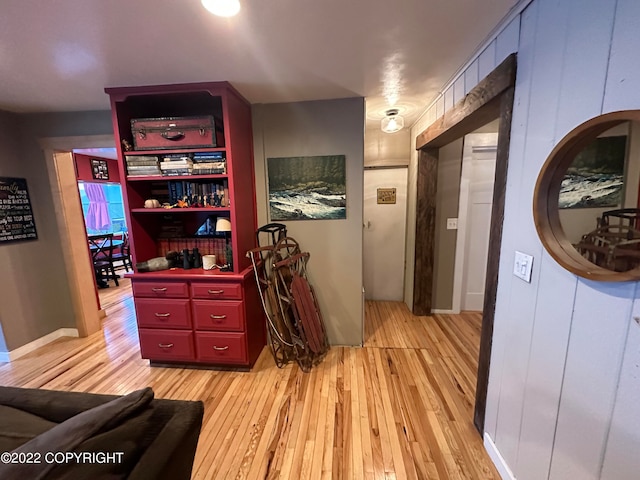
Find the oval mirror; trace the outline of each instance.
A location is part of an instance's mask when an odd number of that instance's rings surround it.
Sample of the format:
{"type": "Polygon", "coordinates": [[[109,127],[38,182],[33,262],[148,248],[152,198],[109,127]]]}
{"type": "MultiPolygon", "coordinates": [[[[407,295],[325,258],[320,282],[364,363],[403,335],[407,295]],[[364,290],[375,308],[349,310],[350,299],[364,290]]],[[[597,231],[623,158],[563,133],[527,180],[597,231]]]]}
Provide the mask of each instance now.
{"type": "Polygon", "coordinates": [[[640,279],[640,111],[633,110],[610,113],[591,119],[570,132],[554,149],[541,169],[535,189],[533,210],[536,229],[545,248],[560,265],[579,276],[593,280],[608,281],[627,281],[640,279]]]}

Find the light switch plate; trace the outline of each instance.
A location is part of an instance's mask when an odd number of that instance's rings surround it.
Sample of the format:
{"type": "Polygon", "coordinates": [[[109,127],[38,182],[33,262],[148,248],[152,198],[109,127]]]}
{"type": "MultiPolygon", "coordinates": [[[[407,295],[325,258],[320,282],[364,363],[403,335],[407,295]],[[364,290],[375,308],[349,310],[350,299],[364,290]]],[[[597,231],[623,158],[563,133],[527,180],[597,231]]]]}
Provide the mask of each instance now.
{"type": "Polygon", "coordinates": [[[531,276],[533,260],[533,256],[517,251],[515,252],[514,269],[514,275],[529,283],[531,282],[531,276]]]}
{"type": "Polygon", "coordinates": [[[447,222],[446,226],[447,230],[457,230],[457,224],[458,218],[447,218],[447,222]]]}

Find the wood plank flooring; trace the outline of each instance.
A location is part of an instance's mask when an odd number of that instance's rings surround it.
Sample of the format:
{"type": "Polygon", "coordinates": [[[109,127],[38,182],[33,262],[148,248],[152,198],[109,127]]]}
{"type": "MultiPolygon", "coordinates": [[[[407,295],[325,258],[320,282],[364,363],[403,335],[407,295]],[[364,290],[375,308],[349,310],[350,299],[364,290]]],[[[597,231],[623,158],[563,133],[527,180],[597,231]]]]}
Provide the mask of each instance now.
{"type": "Polygon", "coordinates": [[[86,338],[63,338],[9,364],[0,364],[0,385],[114,394],[123,394],[150,385],[159,398],[202,400],[205,405],[205,416],[193,470],[193,479],[500,479],[472,423],[481,315],[474,313],[413,317],[402,302],[366,302],[366,340],[364,348],[333,347],[322,363],[306,375],[294,364],[277,369],[266,347],[251,372],[244,372],[148,367],[148,361],[140,359],[130,286],[125,282],[121,288],[100,290],[101,304],[107,311],[103,331],[86,338]]]}

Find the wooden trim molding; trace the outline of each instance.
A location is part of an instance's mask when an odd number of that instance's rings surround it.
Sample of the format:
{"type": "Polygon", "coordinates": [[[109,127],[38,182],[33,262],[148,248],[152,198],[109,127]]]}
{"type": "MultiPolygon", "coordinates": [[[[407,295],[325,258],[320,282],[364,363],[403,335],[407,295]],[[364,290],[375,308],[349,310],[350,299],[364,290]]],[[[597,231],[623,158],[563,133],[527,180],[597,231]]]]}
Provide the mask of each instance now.
{"type": "Polygon", "coordinates": [[[510,137],[515,87],[510,87],[501,94],[500,103],[500,121],[498,138],[490,230],[483,310],[483,316],[480,345],[474,416],[474,423],[481,434],[484,430],[484,425],[492,343],[497,293],[501,243],[503,227],[508,164],[509,160],[510,137]]]}
{"type": "MultiPolygon", "coordinates": [[[[39,142],[45,152],[46,162],[60,237],[62,245],[71,245],[71,239],[86,236],[74,165],[71,150],[78,148],[114,147],[115,143],[112,135],[99,135],[95,136],[41,138],[39,142]]],[[[67,247],[63,252],[72,300],[77,330],[81,337],[87,336],[101,329],[101,320],[105,315],[100,309],[95,289],[87,286],[95,284],[95,278],[87,250],[67,247]]]]}
{"type": "Polygon", "coordinates": [[[437,196],[438,157],[439,149],[425,148],[419,151],[417,177],[416,228],[416,245],[415,260],[413,313],[420,316],[431,314],[432,307],[433,285],[435,258],[435,223],[437,196]],[[424,248],[418,248],[419,244],[423,245],[424,239],[428,239],[424,248]]]}
{"type": "Polygon", "coordinates": [[[594,281],[618,282],[640,280],[640,267],[624,272],[617,272],[592,264],[576,250],[565,234],[560,221],[558,201],[562,179],[578,153],[589,143],[605,131],[627,121],[640,121],[640,109],[631,111],[620,111],[598,116],[578,126],[563,138],[552,151],[541,170],[534,190],[533,211],[534,221],[538,234],[545,249],[562,267],[576,275],[594,281]]]}
{"type": "Polygon", "coordinates": [[[419,151],[418,164],[415,263],[413,312],[417,315],[428,315],[432,312],[433,271],[435,244],[435,213],[438,149],[471,132],[497,118],[500,122],[496,158],[496,165],[485,292],[474,422],[478,431],[482,433],[484,429],[486,402],[497,289],[504,206],[516,72],[516,54],[511,54],[461,100],[417,137],[416,144],[419,151]]]}

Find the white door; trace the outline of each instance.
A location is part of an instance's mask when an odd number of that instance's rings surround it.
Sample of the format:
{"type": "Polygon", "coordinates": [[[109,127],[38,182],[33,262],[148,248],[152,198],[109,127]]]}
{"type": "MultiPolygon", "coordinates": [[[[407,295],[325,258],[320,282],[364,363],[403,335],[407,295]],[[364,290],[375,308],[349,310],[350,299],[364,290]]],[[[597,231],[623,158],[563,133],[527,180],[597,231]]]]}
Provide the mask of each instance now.
{"type": "Polygon", "coordinates": [[[453,307],[454,311],[467,310],[482,311],[483,307],[488,251],[495,169],[497,134],[471,134],[466,136],[464,141],[460,196],[454,284],[454,298],[453,307]]]}
{"type": "Polygon", "coordinates": [[[380,168],[378,169],[365,169],[364,174],[364,209],[363,262],[365,298],[371,300],[379,300],[402,301],[404,293],[405,234],[406,223],[407,168],[380,168]],[[378,189],[384,190],[395,189],[395,203],[378,203],[378,189]]]}

